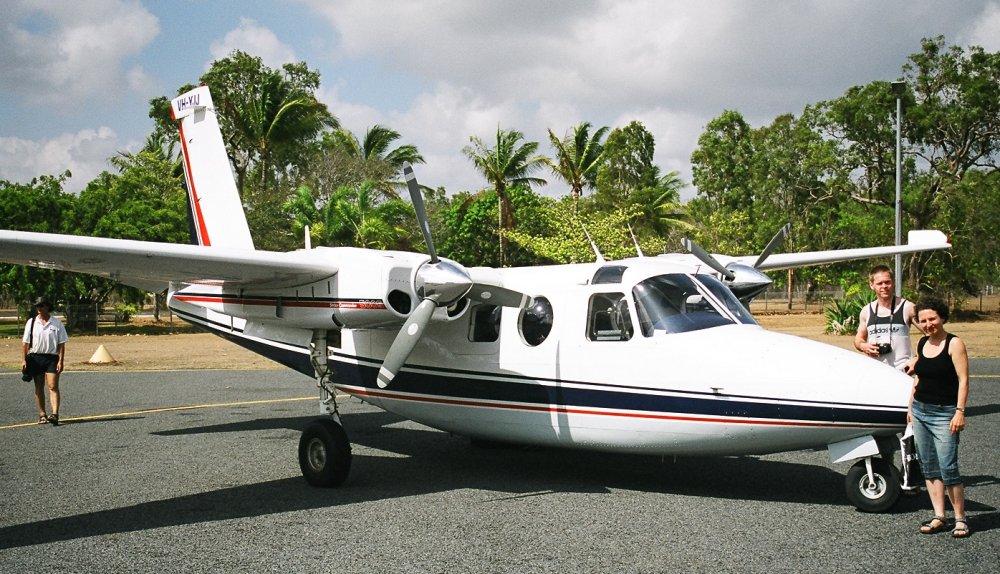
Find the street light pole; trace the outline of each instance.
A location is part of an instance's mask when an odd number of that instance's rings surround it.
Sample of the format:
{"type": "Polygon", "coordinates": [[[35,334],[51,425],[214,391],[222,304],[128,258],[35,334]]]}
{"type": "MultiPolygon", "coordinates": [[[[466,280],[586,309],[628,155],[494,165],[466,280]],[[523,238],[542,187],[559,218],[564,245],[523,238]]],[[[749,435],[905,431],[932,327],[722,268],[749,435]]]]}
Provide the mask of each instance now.
{"type": "MultiPolygon", "coordinates": [[[[895,191],[895,244],[898,248],[901,244],[901,212],[902,208],[901,185],[901,127],[902,97],[906,87],[906,82],[898,81],[891,84],[893,92],[896,96],[896,164],[895,191]]],[[[895,297],[902,297],[902,257],[898,252],[895,256],[895,297]]]]}

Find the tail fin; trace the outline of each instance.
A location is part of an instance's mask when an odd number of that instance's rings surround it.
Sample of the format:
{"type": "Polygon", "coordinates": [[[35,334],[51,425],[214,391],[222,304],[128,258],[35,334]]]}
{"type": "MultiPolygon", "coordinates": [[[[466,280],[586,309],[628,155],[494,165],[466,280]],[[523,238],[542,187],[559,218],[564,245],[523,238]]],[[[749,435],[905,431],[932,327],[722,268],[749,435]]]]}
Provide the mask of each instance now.
{"type": "Polygon", "coordinates": [[[189,197],[189,208],[198,243],[205,246],[250,250],[254,249],[253,242],[225,148],[215,110],[208,87],[200,86],[172,100],[172,119],[180,121],[179,127],[184,159],[184,167],[189,197]]]}

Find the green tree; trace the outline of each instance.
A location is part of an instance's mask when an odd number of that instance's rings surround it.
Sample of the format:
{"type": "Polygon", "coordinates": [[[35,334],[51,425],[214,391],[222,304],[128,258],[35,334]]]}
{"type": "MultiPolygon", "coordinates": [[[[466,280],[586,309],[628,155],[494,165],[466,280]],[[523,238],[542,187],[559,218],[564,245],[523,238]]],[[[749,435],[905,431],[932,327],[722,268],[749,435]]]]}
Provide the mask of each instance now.
{"type": "MultiPolygon", "coordinates": [[[[534,232],[519,228],[508,232],[513,242],[547,263],[581,263],[595,261],[597,256],[590,242],[591,238],[603,257],[607,259],[618,259],[637,256],[635,247],[628,230],[630,222],[638,217],[640,209],[636,204],[629,205],[610,211],[578,210],[571,196],[560,201],[546,203],[542,216],[543,226],[534,232]]],[[[642,246],[644,253],[659,250],[659,240],[654,240],[642,246]]]]}
{"type": "Polygon", "coordinates": [[[633,121],[625,127],[612,130],[608,136],[603,149],[603,160],[597,172],[595,200],[599,209],[612,210],[622,206],[632,193],[637,190],[656,187],[660,176],[659,169],[653,162],[655,147],[655,138],[639,121],[633,121]]]}
{"type": "MultiPolygon", "coordinates": [[[[26,184],[16,183],[0,180],[0,227],[11,230],[50,233],[64,233],[63,217],[70,207],[73,196],[63,192],[62,187],[70,175],[68,171],[58,176],[42,176],[26,184]]],[[[0,290],[19,303],[26,314],[34,297],[43,296],[57,305],[64,303],[71,299],[71,284],[67,279],[68,274],[50,269],[17,265],[0,264],[0,290]]]]}
{"type": "Polygon", "coordinates": [[[306,225],[310,225],[310,236],[317,245],[340,246],[353,246],[377,249],[409,249],[411,221],[415,218],[412,205],[399,199],[384,199],[378,191],[376,182],[366,181],[356,186],[343,186],[324,204],[318,206],[310,188],[301,186],[285,205],[285,210],[291,215],[293,231],[300,236],[306,225]]]}
{"type": "Polygon", "coordinates": [[[550,130],[548,131],[550,142],[556,152],[554,160],[548,162],[554,174],[570,185],[572,200],[577,201],[582,196],[584,189],[595,187],[597,174],[604,157],[602,139],[608,131],[608,127],[600,127],[591,136],[590,131],[592,125],[588,122],[583,122],[575,127],[561,140],[550,130]]]}
{"type": "Polygon", "coordinates": [[[222,129],[237,177],[237,187],[243,195],[247,175],[252,166],[257,173],[259,189],[265,190],[276,181],[275,172],[300,159],[309,142],[318,138],[324,129],[339,127],[338,121],[315,96],[320,80],[319,73],[309,69],[304,62],[284,64],[280,70],[273,70],[264,65],[262,59],[237,50],[225,58],[213,62],[210,69],[201,77],[201,81],[210,87],[222,129]]]}
{"type": "MultiPolygon", "coordinates": [[[[1000,101],[995,97],[1000,89],[1000,54],[988,53],[977,47],[965,49],[946,45],[943,38],[923,39],[921,52],[911,55],[903,70],[908,91],[904,95],[904,152],[907,156],[902,172],[904,228],[921,229],[940,225],[942,212],[953,201],[960,201],[960,186],[969,173],[996,171],[1000,148],[1000,101]]],[[[835,192],[848,194],[855,201],[894,210],[895,194],[895,95],[887,82],[874,82],[851,88],[840,98],[812,106],[807,112],[815,115],[817,125],[825,137],[835,142],[841,162],[830,182],[835,192]]],[[[940,262],[941,256],[924,253],[911,256],[908,262],[908,285],[913,290],[924,283],[925,266],[932,260],[940,262]]],[[[883,225],[878,236],[883,241],[892,240],[892,224],[883,225]]],[[[986,189],[987,194],[996,198],[996,190],[986,189]]],[[[972,284],[971,277],[958,283],[972,284]]],[[[957,257],[961,247],[952,251],[957,257]]]]}
{"type": "Polygon", "coordinates": [[[359,171],[363,178],[375,181],[379,189],[387,196],[396,196],[399,189],[405,189],[405,183],[399,177],[405,164],[413,164],[426,163],[416,146],[405,144],[392,148],[393,144],[401,137],[399,133],[387,127],[376,125],[367,130],[363,141],[359,141],[353,133],[343,128],[324,134],[321,148],[323,154],[342,154],[353,160],[357,166],[346,171],[359,171]]]}
{"type": "Polygon", "coordinates": [[[507,189],[514,186],[546,185],[546,180],[531,175],[547,164],[545,158],[536,154],[538,142],[519,143],[525,138],[522,133],[514,130],[505,131],[498,128],[494,147],[489,147],[479,138],[474,136],[469,139],[473,144],[462,149],[494,189],[499,201],[499,264],[503,266],[508,264],[505,255],[507,241],[502,231],[514,228],[514,218],[507,189]]]}
{"type": "Polygon", "coordinates": [[[755,150],[751,134],[752,129],[739,112],[728,110],[709,122],[704,133],[699,137],[698,146],[691,155],[693,183],[698,189],[698,197],[703,197],[711,208],[746,214],[748,222],[752,225],[754,220],[752,210],[755,198],[752,181],[755,150]]]}

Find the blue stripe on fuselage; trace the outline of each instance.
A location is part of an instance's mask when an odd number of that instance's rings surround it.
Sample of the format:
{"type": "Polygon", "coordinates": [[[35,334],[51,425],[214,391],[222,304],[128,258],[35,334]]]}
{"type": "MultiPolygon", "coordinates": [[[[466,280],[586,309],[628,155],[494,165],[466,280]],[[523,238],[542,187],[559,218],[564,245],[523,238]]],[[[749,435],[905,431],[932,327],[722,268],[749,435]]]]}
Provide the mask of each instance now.
{"type": "MultiPolygon", "coordinates": [[[[585,382],[535,379],[523,376],[409,365],[411,370],[401,371],[390,386],[393,399],[407,400],[407,396],[433,396],[452,400],[494,404],[501,409],[504,403],[534,406],[545,409],[587,409],[639,413],[654,413],[725,419],[763,419],[846,425],[905,426],[905,408],[870,405],[834,403],[801,405],[780,399],[674,391],[609,386],[585,382]]],[[[185,320],[208,327],[213,333],[312,378],[313,372],[307,349],[294,351],[244,336],[241,331],[178,311],[185,320]]],[[[380,361],[333,351],[334,385],[348,387],[363,387],[382,394],[375,383],[380,361]]]]}

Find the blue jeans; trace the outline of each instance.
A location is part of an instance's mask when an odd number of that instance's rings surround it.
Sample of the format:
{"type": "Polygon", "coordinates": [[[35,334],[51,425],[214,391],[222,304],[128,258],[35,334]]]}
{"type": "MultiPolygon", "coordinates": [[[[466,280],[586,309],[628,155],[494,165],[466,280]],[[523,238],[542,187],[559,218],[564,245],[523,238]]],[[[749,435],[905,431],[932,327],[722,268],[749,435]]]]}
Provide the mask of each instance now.
{"type": "Polygon", "coordinates": [[[920,462],[921,472],[926,480],[940,479],[947,486],[962,484],[958,466],[958,450],[960,433],[953,433],[950,429],[950,423],[955,413],[955,406],[939,405],[921,402],[914,399],[911,407],[914,437],[920,462]]]}

